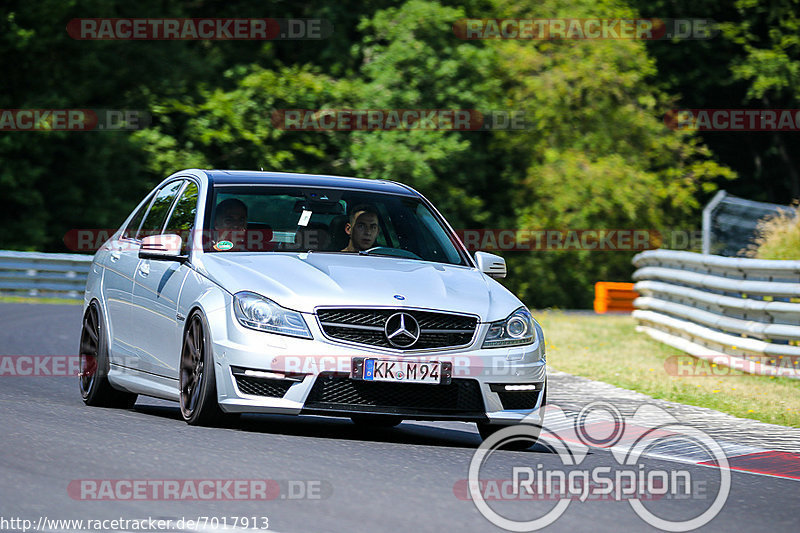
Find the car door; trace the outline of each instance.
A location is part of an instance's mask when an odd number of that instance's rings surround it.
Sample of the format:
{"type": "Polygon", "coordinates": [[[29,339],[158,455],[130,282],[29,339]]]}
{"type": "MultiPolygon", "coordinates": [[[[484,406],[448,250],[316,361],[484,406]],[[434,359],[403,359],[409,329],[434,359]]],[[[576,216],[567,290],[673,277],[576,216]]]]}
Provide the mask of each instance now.
{"type": "Polygon", "coordinates": [[[138,253],[140,242],[137,235],[154,195],[151,194],[142,202],[119,235],[109,242],[109,250],[104,263],[105,268],[103,286],[107,322],[109,330],[109,359],[114,365],[130,366],[131,360],[135,360],[135,351],[133,347],[134,333],[131,327],[131,310],[134,274],[139,262],[138,253]]]}
{"type": "MultiPolygon", "coordinates": [[[[134,278],[133,301],[133,321],[139,332],[137,345],[140,353],[142,369],[148,372],[177,379],[178,375],[178,365],[183,322],[177,319],[177,303],[184,281],[190,270],[188,264],[176,261],[148,259],[140,259],[134,278]]],[[[190,236],[197,210],[198,194],[198,186],[194,181],[186,180],[181,185],[166,221],[160,232],[161,234],[180,234],[183,240],[182,251],[184,255],[189,254],[190,236]]]]}

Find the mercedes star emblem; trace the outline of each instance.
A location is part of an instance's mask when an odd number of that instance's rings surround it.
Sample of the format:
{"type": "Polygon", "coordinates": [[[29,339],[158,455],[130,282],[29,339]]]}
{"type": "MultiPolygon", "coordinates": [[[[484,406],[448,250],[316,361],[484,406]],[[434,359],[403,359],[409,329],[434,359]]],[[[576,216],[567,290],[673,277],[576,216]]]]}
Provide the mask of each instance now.
{"type": "Polygon", "coordinates": [[[386,322],[384,329],[387,339],[392,346],[399,348],[406,348],[410,347],[416,343],[420,336],[420,328],[416,319],[408,313],[400,312],[389,317],[386,322]]]}

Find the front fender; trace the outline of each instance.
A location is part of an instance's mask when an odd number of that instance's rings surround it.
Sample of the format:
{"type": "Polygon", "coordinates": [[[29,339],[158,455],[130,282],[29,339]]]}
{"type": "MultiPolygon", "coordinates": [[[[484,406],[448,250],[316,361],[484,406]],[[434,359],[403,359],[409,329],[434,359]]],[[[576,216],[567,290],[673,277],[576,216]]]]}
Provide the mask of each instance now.
{"type": "MultiPolygon", "coordinates": [[[[215,374],[218,382],[221,375],[221,366],[218,358],[213,348],[215,339],[228,339],[229,319],[232,313],[233,296],[216,284],[212,282],[193,269],[187,277],[180,292],[177,311],[179,320],[183,320],[183,326],[181,330],[181,341],[179,345],[182,349],[184,336],[189,316],[196,311],[201,312],[205,317],[211,341],[212,356],[214,360],[215,374]]],[[[180,353],[176,354],[179,359],[177,368],[180,368],[180,353]]]]}

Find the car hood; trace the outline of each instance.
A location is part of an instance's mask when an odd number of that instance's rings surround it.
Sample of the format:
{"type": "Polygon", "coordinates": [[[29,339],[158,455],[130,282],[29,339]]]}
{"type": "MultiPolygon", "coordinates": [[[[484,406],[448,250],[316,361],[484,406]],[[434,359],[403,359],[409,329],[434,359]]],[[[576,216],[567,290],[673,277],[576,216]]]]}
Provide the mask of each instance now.
{"type": "Polygon", "coordinates": [[[242,291],[252,291],[267,297],[287,308],[309,313],[319,306],[357,306],[402,307],[435,309],[480,315],[482,321],[500,320],[522,305],[518,299],[500,284],[474,268],[408,259],[363,256],[346,254],[308,253],[206,253],[197,264],[198,271],[231,293],[242,291]]]}

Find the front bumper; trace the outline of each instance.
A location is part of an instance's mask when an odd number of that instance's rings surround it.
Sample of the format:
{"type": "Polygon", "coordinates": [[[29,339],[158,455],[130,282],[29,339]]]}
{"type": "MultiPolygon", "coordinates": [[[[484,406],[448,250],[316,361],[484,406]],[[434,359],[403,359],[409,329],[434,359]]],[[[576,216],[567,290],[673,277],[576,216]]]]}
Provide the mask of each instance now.
{"type": "Polygon", "coordinates": [[[546,377],[546,364],[540,338],[532,345],[510,348],[479,349],[488,324],[481,324],[472,346],[455,350],[440,350],[400,354],[395,351],[363,346],[344,345],[325,339],[312,315],[304,315],[314,339],[301,339],[251,330],[240,325],[229,311],[224,316],[213,317],[226,322],[226,334],[213,338],[213,347],[218,400],[223,411],[235,413],[311,414],[333,416],[351,416],[357,414],[389,414],[417,420],[460,420],[477,422],[518,423],[542,407],[546,377]],[[447,361],[452,364],[452,385],[432,385],[359,381],[350,379],[352,357],[375,357],[394,360],[447,361]],[[536,390],[506,391],[505,385],[528,385],[536,390]]]}

